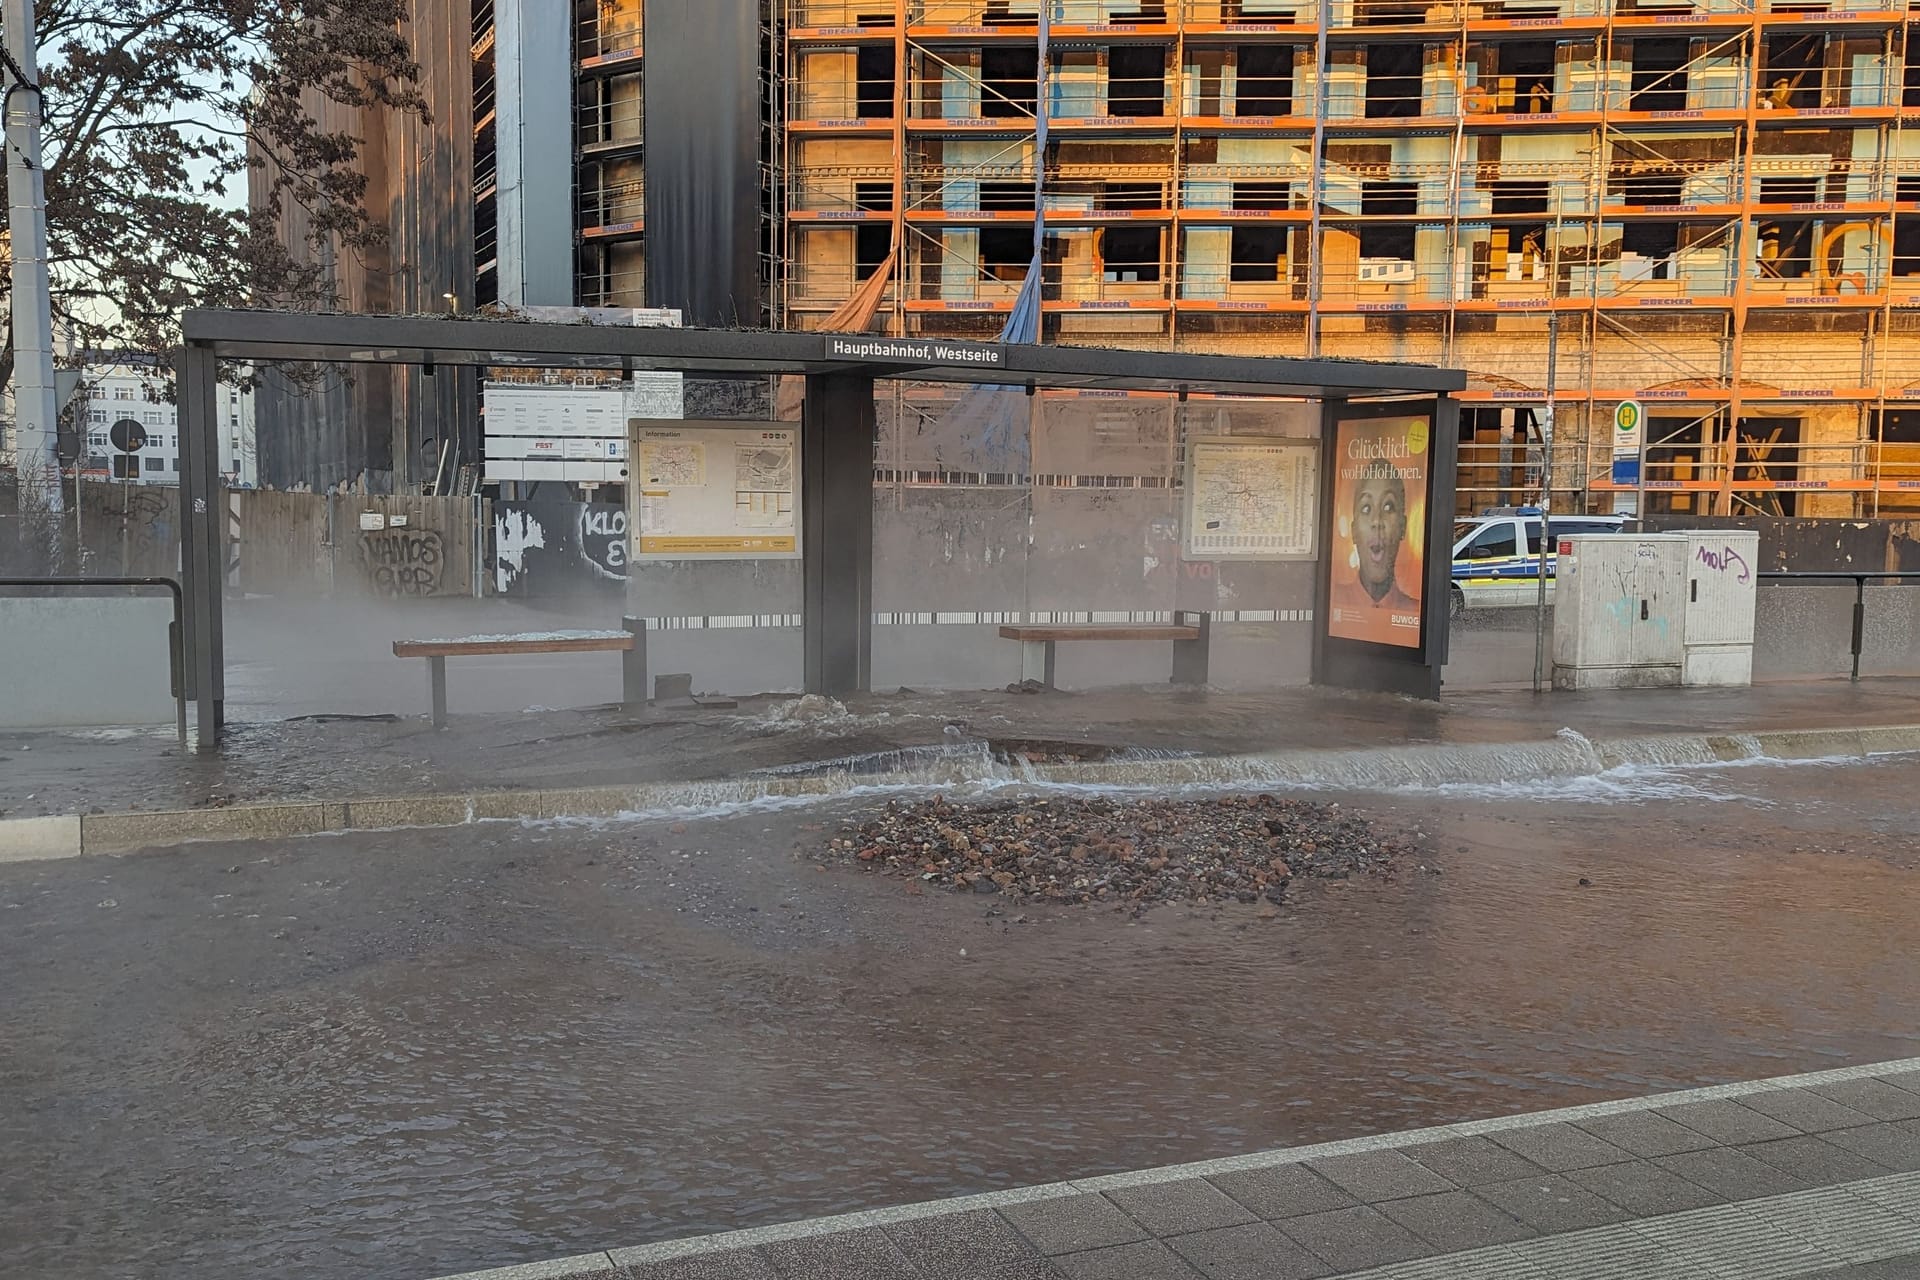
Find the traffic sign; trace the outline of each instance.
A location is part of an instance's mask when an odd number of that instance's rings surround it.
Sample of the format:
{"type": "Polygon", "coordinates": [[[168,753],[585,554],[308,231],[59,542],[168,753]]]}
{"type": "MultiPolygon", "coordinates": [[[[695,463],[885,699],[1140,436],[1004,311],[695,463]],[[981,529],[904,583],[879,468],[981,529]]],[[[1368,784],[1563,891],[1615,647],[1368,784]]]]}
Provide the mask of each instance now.
{"type": "Polygon", "coordinates": [[[1636,485],[1639,481],[1644,424],[1644,409],[1637,400],[1625,400],[1618,403],[1613,416],[1612,482],[1616,484],[1636,485]]]}
{"type": "Polygon", "coordinates": [[[142,425],[134,419],[123,417],[112,424],[109,430],[109,438],[114,447],[124,453],[136,453],[148,444],[148,437],[142,425]]]}

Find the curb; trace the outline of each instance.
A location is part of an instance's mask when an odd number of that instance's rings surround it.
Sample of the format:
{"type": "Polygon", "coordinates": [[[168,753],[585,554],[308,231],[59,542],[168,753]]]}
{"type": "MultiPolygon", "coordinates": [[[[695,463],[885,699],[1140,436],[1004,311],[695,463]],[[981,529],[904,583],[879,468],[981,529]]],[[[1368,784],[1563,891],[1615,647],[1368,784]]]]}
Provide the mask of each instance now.
{"type": "Polygon", "coordinates": [[[1767,1079],[1653,1094],[1617,1100],[1366,1136],[1216,1159],[794,1221],[590,1253],[551,1261],[443,1276],[438,1280],[607,1280],[627,1268],[700,1257],[781,1242],[843,1233],[977,1210],[1296,1164],[1337,1156],[1426,1145],[1435,1142],[1769,1092],[1920,1071],[1920,1057],[1767,1079]]]}
{"type": "MultiPolygon", "coordinates": [[[[210,841],[277,839],[347,832],[456,827],[483,821],[597,820],[688,815],[720,807],[826,799],[860,790],[955,787],[983,781],[952,770],[931,769],[878,775],[840,772],[576,788],[257,804],[215,809],[147,811],[0,819],[0,863],[131,853],[210,841]]],[[[1565,731],[1551,739],[1314,750],[1030,767],[1006,777],[1006,784],[1257,787],[1317,786],[1361,790],[1413,785],[1483,784],[1587,776],[1622,767],[1686,767],[1763,760],[1782,762],[1863,758],[1879,754],[1920,751],[1920,724],[1847,728],[1786,729],[1734,734],[1668,734],[1596,740],[1565,731]]]]}

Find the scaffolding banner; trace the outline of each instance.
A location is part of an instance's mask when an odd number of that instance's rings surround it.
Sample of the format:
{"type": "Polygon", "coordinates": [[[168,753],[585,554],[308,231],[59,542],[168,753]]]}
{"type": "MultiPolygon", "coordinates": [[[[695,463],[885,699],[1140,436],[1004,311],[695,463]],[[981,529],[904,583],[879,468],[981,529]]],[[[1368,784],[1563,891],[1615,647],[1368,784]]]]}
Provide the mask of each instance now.
{"type": "Polygon", "coordinates": [[[687,326],[760,327],[762,311],[758,284],[760,241],[760,4],[755,0],[646,0],[644,11],[646,54],[644,98],[646,292],[649,306],[680,308],[687,326]]]}

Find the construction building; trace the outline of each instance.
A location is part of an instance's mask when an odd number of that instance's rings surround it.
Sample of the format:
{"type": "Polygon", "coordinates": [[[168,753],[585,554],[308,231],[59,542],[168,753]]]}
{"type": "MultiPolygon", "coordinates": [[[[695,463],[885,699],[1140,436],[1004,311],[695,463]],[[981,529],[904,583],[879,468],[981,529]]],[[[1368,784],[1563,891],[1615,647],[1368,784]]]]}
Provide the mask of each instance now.
{"type": "Polygon", "coordinates": [[[893,266],[879,321],[895,332],[984,336],[995,331],[1027,272],[1038,182],[1045,213],[1044,339],[1056,341],[1438,362],[1468,369],[1460,486],[1463,507],[1527,493],[1526,458],[1551,378],[1556,410],[1555,501],[1606,510],[1636,499],[1610,490],[1611,426],[1618,401],[1641,400],[1648,414],[1647,501],[1651,511],[1848,517],[1920,510],[1920,142],[1920,64],[1909,70],[1907,14],[1877,0],[1490,0],[1486,3],[1326,0],[789,0],[781,17],[784,259],[772,287],[778,324],[817,326],[869,275],[893,266]],[[1043,78],[1040,3],[1049,4],[1043,78]]]}
{"type": "MultiPolygon", "coordinates": [[[[680,307],[690,322],[990,338],[1006,329],[1040,241],[1039,338],[1053,342],[1436,362],[1468,369],[1459,492],[1466,509],[1537,493],[1543,413],[1552,387],[1555,503],[1604,510],[1838,517],[1920,513],[1920,57],[1906,11],[1885,0],[1138,0],[576,0],[570,28],[527,0],[459,0],[470,5],[472,134],[452,139],[451,173],[472,173],[471,207],[435,226],[471,224],[473,272],[456,304],[680,307]],[[1646,407],[1645,494],[1612,487],[1613,410],[1630,398],[1646,407]]],[[[1149,405],[1046,408],[1029,458],[986,457],[951,439],[915,456],[940,414],[902,401],[883,416],[880,467],[906,474],[1066,474],[1039,457],[1047,415],[1126,416],[1076,466],[1139,452],[1138,484],[1175,484],[1173,411],[1149,405]]],[[[430,79],[462,85],[421,50],[430,79]]],[[[405,227],[395,233],[394,271],[405,272],[405,227]]]]}

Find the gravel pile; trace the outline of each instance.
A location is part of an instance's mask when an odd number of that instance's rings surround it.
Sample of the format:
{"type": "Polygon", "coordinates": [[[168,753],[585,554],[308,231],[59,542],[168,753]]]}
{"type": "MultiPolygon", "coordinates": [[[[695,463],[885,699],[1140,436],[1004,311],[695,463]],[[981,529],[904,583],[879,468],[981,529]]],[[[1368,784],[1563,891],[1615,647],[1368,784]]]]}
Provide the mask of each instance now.
{"type": "Polygon", "coordinates": [[[891,802],[873,819],[843,828],[813,860],[824,865],[844,863],[957,891],[1000,895],[1023,903],[1126,904],[1284,901],[1289,884],[1300,878],[1340,879],[1390,870],[1397,855],[1416,853],[1414,844],[1335,804],[1324,805],[1263,794],[1198,800],[1038,798],[964,806],[941,798],[915,803],[891,802]]]}

